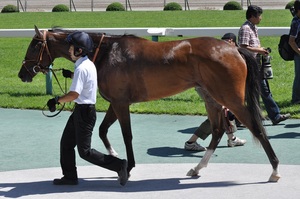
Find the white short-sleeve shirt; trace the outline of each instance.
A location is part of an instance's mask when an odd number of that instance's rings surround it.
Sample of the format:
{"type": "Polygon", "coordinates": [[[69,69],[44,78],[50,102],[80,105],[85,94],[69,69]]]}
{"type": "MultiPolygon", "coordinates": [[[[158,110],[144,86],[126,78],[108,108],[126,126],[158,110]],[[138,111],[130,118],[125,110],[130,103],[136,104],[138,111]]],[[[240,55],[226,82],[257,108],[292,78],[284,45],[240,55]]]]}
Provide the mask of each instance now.
{"type": "Polygon", "coordinates": [[[73,91],[79,94],[79,97],[73,101],[79,104],[95,104],[96,102],[97,90],[97,73],[96,68],[93,62],[86,56],[78,59],[75,63],[75,67],[73,79],[70,89],[70,91],[73,91]]]}

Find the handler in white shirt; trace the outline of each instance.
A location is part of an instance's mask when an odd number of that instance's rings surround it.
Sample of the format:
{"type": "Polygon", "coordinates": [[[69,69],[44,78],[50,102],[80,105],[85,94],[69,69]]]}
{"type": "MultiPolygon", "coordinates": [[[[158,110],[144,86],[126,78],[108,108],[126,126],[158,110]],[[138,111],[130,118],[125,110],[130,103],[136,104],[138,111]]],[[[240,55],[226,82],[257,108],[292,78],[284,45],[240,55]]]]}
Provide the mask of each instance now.
{"type": "Polygon", "coordinates": [[[76,104],[73,112],[69,118],[62,135],[60,146],[60,160],[63,176],[61,179],[54,179],[53,184],[56,185],[78,185],[78,180],[75,157],[75,148],[77,145],[78,152],[81,158],[91,163],[118,173],[120,185],[124,186],[128,180],[127,161],[115,157],[110,155],[106,155],[96,150],[91,148],[91,141],[92,133],[96,120],[96,111],[95,107],[97,91],[97,73],[95,65],[87,56],[93,49],[93,42],[90,36],[84,32],[72,32],[66,39],[70,46],[69,50],[70,56],[75,61],[75,69],[74,74],[68,70],[63,70],[63,76],[73,78],[72,84],[68,93],[63,96],[50,99],[47,104],[51,112],[56,111],[56,104],[74,101],[76,104]]]}

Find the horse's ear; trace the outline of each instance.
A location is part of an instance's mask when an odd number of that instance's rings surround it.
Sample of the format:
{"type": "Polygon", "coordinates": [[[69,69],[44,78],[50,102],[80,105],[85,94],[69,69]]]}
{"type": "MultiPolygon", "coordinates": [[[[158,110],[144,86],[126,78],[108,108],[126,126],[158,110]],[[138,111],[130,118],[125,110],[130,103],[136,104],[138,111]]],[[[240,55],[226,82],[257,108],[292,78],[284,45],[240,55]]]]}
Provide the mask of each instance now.
{"type": "Polygon", "coordinates": [[[34,25],[35,31],[38,37],[41,38],[43,37],[42,33],[40,32],[36,25],[34,25]]]}

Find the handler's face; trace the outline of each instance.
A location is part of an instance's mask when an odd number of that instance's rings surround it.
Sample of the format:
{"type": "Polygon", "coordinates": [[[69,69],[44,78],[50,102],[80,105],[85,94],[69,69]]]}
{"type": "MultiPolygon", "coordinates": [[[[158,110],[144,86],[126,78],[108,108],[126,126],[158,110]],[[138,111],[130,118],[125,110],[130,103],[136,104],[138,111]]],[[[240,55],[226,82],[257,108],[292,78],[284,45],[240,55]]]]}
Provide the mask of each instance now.
{"type": "Polygon", "coordinates": [[[69,49],[69,53],[72,60],[74,60],[74,61],[78,59],[74,54],[74,45],[71,45],[69,49]]]}
{"type": "Polygon", "coordinates": [[[225,40],[225,41],[234,46],[235,46],[235,41],[234,43],[233,39],[229,39],[225,40]]]}

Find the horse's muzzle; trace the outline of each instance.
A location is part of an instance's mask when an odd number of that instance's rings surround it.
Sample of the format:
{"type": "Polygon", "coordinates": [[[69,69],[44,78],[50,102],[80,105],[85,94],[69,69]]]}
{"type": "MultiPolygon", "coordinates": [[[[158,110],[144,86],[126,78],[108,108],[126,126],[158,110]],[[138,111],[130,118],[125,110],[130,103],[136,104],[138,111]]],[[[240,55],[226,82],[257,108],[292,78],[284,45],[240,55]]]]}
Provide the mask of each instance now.
{"type": "Polygon", "coordinates": [[[32,77],[29,75],[25,75],[21,73],[21,70],[18,75],[18,76],[22,81],[23,82],[32,82],[32,77]]]}

